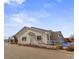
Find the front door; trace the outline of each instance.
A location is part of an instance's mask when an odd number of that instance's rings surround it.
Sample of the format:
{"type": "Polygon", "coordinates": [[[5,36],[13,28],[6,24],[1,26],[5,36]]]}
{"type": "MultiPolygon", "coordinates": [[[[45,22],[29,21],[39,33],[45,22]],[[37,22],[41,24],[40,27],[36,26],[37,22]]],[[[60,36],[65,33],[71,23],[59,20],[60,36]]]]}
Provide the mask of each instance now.
{"type": "Polygon", "coordinates": [[[35,36],[30,36],[30,44],[34,45],[35,43],[35,36]]]}
{"type": "Polygon", "coordinates": [[[34,45],[36,41],[36,37],[35,33],[31,32],[29,32],[30,44],[33,45],[34,45]]]}

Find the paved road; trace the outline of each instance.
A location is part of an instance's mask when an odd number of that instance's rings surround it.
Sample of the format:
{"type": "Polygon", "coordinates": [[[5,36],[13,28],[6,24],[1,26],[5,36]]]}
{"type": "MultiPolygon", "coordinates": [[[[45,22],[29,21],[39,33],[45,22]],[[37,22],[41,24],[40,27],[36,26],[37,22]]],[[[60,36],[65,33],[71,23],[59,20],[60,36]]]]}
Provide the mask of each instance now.
{"type": "Polygon", "coordinates": [[[55,50],[50,50],[37,48],[29,47],[20,46],[16,45],[6,44],[5,44],[4,48],[5,46],[4,53],[5,51],[4,55],[5,59],[74,59],[73,55],[67,54],[62,53],[55,50]]]}

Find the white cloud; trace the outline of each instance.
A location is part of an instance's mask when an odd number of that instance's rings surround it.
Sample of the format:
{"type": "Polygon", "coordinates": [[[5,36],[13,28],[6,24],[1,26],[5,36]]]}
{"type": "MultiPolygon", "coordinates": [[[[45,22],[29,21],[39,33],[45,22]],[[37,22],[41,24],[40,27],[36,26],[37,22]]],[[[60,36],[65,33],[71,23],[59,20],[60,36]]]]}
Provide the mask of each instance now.
{"type": "Polygon", "coordinates": [[[6,3],[10,4],[10,0],[4,0],[4,3],[6,3]]]}
{"type": "Polygon", "coordinates": [[[5,15],[5,20],[9,21],[7,22],[5,22],[5,26],[22,26],[20,27],[25,26],[31,26],[42,23],[36,18],[30,15],[25,12],[19,12],[21,13],[10,15],[11,16],[5,15]],[[7,16],[8,16],[8,17],[7,18],[7,16]]]}
{"type": "Polygon", "coordinates": [[[42,8],[38,11],[34,11],[29,14],[33,15],[34,17],[41,18],[45,18],[50,16],[51,14],[43,8],[42,8]]]}
{"type": "Polygon", "coordinates": [[[19,4],[23,4],[26,0],[4,0],[4,3],[11,4],[15,4],[15,3],[19,4]]]}
{"type": "Polygon", "coordinates": [[[37,16],[40,17],[49,17],[50,15],[50,13],[44,10],[39,10],[41,11],[37,12],[37,16]]]}

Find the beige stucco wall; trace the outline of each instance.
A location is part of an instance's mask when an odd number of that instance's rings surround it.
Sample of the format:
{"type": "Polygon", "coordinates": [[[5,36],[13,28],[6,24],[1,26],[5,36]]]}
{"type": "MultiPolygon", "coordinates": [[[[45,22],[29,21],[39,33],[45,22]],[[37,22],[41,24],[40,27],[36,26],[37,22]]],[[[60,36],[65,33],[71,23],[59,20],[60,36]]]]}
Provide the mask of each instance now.
{"type": "MultiPolygon", "coordinates": [[[[39,35],[42,37],[42,41],[41,39],[40,43],[48,44],[47,43],[47,35],[46,34],[48,33],[39,32],[31,30],[27,30],[24,34],[19,37],[18,38],[18,43],[21,44],[30,44],[30,35],[29,37],[28,33],[31,32],[35,33],[36,36],[40,36],[39,35]],[[22,37],[27,37],[26,41],[22,41],[22,37]]],[[[38,46],[39,43],[39,41],[35,40],[33,41],[35,45],[36,43],[38,46]]]]}

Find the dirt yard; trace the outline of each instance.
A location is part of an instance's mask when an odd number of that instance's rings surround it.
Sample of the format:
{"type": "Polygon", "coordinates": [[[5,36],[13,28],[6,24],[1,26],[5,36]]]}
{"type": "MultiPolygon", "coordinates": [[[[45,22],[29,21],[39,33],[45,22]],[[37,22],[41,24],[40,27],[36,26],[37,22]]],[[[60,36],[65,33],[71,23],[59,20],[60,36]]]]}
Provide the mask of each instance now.
{"type": "Polygon", "coordinates": [[[43,49],[39,48],[28,47],[20,46],[12,44],[5,44],[4,49],[4,58],[7,59],[74,59],[73,55],[72,54],[68,54],[62,53],[58,51],[54,50],[43,49]]]}

